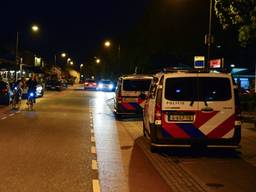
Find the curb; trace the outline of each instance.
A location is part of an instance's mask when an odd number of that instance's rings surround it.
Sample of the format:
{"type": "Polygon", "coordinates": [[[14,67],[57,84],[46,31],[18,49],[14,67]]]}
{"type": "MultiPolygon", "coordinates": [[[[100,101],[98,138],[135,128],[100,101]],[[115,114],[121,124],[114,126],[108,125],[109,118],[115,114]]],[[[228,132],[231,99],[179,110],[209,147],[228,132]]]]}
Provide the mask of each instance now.
{"type": "Polygon", "coordinates": [[[142,136],[135,141],[158,172],[169,186],[171,190],[171,191],[176,192],[205,192],[209,191],[205,188],[208,187],[202,183],[201,183],[194,178],[179,165],[172,160],[172,159],[164,157],[163,155],[152,153],[150,152],[148,143],[147,142],[142,136]]]}

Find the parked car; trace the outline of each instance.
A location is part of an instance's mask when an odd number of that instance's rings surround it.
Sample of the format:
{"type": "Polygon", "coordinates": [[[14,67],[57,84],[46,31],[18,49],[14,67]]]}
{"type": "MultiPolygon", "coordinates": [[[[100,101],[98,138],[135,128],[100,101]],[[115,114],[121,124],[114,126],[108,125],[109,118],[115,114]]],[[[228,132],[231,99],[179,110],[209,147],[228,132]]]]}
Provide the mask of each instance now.
{"type": "Polygon", "coordinates": [[[55,90],[60,91],[64,89],[63,82],[62,84],[61,80],[53,79],[51,80],[47,80],[45,84],[45,88],[48,90],[55,90]]]}
{"type": "Polygon", "coordinates": [[[114,91],[115,87],[114,88],[114,83],[110,80],[100,80],[97,84],[97,88],[95,88],[99,91],[114,91]]]}
{"type": "Polygon", "coordinates": [[[119,77],[115,94],[114,103],[114,112],[117,118],[120,118],[125,115],[134,114],[142,114],[143,109],[145,101],[145,97],[143,100],[140,96],[143,92],[143,94],[147,94],[153,77],[149,75],[140,75],[136,74],[138,75],[128,75],[119,77]]]}
{"type": "Polygon", "coordinates": [[[11,98],[11,93],[7,83],[0,83],[0,105],[9,105],[11,98]]]}
{"type": "Polygon", "coordinates": [[[84,90],[96,90],[97,86],[97,84],[95,80],[89,79],[87,80],[85,80],[84,85],[84,90]]]}
{"type": "Polygon", "coordinates": [[[241,128],[239,99],[237,87],[233,83],[231,75],[224,73],[216,73],[216,71],[191,70],[189,71],[169,71],[162,73],[156,74],[152,83],[145,103],[143,121],[143,129],[144,135],[148,135],[151,141],[151,150],[153,151],[160,147],[175,146],[181,146],[188,147],[200,144],[204,146],[224,147],[235,148],[239,147],[241,136],[241,128]]]}

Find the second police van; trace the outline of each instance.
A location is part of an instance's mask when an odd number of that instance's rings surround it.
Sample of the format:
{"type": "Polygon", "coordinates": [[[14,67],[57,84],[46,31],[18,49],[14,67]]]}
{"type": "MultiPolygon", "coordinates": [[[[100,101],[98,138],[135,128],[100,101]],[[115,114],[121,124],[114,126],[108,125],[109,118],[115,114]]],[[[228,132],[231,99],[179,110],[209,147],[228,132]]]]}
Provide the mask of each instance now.
{"type": "Polygon", "coordinates": [[[194,144],[202,144],[207,146],[224,147],[238,147],[241,139],[241,131],[240,112],[238,99],[238,92],[230,74],[222,73],[214,71],[198,70],[188,71],[175,70],[156,74],[152,83],[145,103],[143,121],[143,127],[144,135],[148,135],[151,141],[151,150],[153,151],[159,147],[176,146],[191,146],[194,144]]]}
{"type": "Polygon", "coordinates": [[[139,74],[133,74],[131,75],[126,75],[119,77],[115,94],[114,108],[114,112],[117,118],[120,118],[124,116],[124,115],[128,115],[135,114],[135,115],[142,114],[144,106],[145,100],[145,98],[140,96],[148,93],[151,82],[153,78],[152,76],[139,74]]]}

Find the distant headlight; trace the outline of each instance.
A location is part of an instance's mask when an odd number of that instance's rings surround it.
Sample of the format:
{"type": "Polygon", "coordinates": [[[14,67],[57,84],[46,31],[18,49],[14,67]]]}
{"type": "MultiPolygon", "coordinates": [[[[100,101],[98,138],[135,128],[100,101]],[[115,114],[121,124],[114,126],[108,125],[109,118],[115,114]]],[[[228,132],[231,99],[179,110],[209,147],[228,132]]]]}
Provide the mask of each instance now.
{"type": "Polygon", "coordinates": [[[101,83],[99,83],[98,88],[101,88],[99,89],[103,88],[103,84],[101,83]]]}
{"type": "Polygon", "coordinates": [[[112,84],[110,84],[109,87],[109,89],[113,89],[114,85],[112,84]]]}

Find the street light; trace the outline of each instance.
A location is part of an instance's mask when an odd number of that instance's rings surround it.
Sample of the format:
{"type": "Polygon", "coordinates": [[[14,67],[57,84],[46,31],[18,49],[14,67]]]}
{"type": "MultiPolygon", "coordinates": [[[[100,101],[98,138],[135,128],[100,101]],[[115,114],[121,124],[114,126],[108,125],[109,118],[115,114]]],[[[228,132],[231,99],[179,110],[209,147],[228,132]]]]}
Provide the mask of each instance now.
{"type": "MultiPolygon", "coordinates": [[[[67,56],[68,55],[64,52],[60,53],[56,53],[54,55],[54,66],[57,66],[57,56],[60,54],[61,58],[66,58],[67,56]]],[[[69,59],[70,59],[70,58],[69,57],[69,59]]]]}
{"type": "MultiPolygon", "coordinates": [[[[120,70],[121,62],[121,47],[119,42],[118,46],[117,50],[118,48],[118,72],[120,70]]],[[[107,39],[104,43],[104,45],[107,49],[108,48],[113,44],[108,40],[107,39]]]]}
{"type": "MultiPolygon", "coordinates": [[[[21,68],[20,63],[21,65],[19,53],[20,36],[20,35],[19,31],[17,31],[16,34],[16,48],[15,53],[16,61],[16,65],[20,66],[18,67],[21,68]]],[[[39,26],[37,25],[32,25],[31,28],[32,32],[38,32],[39,30],[39,26]]],[[[17,79],[17,75],[15,75],[16,80],[17,79]]]]}
{"type": "Polygon", "coordinates": [[[62,52],[64,53],[61,53],[61,57],[64,58],[66,58],[67,54],[66,56],[66,53],[62,52]]]}
{"type": "Polygon", "coordinates": [[[210,0],[209,15],[208,31],[208,35],[206,37],[206,41],[208,49],[207,52],[207,58],[208,68],[210,64],[211,54],[211,46],[213,42],[212,31],[212,14],[213,4],[213,0],[210,0]]]}
{"type": "Polygon", "coordinates": [[[31,29],[32,29],[33,32],[38,32],[39,30],[39,26],[37,25],[32,25],[31,29]]]}
{"type": "Polygon", "coordinates": [[[96,60],[97,65],[98,64],[102,61],[98,58],[96,60]]]}
{"type": "Polygon", "coordinates": [[[109,47],[111,46],[111,42],[107,40],[106,42],[105,40],[104,46],[108,48],[109,47]]]}

